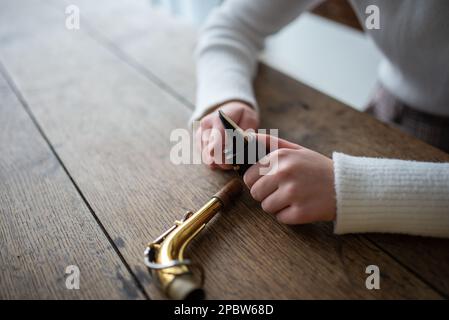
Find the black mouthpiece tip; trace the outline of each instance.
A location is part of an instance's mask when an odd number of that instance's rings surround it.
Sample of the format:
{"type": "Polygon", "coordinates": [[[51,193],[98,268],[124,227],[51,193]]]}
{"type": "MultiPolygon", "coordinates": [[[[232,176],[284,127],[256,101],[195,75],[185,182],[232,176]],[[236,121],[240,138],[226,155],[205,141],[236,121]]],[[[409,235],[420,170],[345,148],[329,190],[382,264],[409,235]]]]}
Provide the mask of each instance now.
{"type": "Polygon", "coordinates": [[[233,122],[222,110],[218,110],[219,116],[220,119],[225,129],[229,129],[233,130],[237,129],[235,124],[233,122]]]}

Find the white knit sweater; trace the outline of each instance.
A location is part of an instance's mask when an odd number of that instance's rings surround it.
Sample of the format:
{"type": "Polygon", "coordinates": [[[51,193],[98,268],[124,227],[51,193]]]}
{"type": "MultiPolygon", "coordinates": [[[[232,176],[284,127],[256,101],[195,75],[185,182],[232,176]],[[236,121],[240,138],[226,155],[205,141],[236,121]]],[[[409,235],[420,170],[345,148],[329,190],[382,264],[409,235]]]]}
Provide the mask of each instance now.
{"type": "MultiPolygon", "coordinates": [[[[423,163],[419,162],[353,157],[334,152],[335,184],[337,199],[337,217],[334,231],[339,234],[361,232],[390,232],[441,237],[449,237],[449,164],[423,163]]],[[[400,99],[413,107],[435,114],[449,116],[449,40],[449,1],[433,0],[351,0],[352,5],[364,24],[365,12],[368,5],[377,5],[380,10],[381,30],[367,30],[385,56],[379,71],[379,77],[382,84],[400,99]]],[[[320,0],[228,0],[212,14],[202,31],[197,48],[197,72],[198,80],[196,109],[191,119],[198,119],[214,106],[229,100],[244,100],[257,109],[257,105],[252,88],[252,79],[256,72],[258,53],[263,47],[265,37],[274,33],[297,17],[302,12],[317,4],[320,0]]]]}

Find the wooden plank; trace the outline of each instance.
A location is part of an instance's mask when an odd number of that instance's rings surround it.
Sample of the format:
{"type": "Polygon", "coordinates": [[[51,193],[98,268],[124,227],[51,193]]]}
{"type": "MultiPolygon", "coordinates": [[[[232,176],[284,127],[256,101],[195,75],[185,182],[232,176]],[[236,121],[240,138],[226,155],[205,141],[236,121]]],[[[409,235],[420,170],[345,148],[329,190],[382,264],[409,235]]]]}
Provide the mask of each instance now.
{"type": "MultiPolygon", "coordinates": [[[[38,120],[66,166],[108,232],[120,247],[121,252],[153,298],[161,298],[160,293],[150,281],[142,263],[142,252],[146,242],[157,236],[186,210],[197,208],[229,178],[230,174],[211,171],[200,165],[174,166],[169,159],[170,143],[169,136],[172,129],[184,127],[191,112],[175,98],[161,89],[160,83],[154,83],[122,62],[111,47],[100,45],[82,29],[73,33],[61,27],[61,7],[51,10],[45,5],[31,3],[25,8],[16,6],[12,0],[7,3],[16,9],[12,28],[10,7],[0,13],[0,36],[15,40],[15,35],[22,35],[22,41],[10,41],[1,44],[1,54],[38,120]],[[34,12],[30,17],[26,11],[34,12]]],[[[433,298],[440,297],[436,292],[371,243],[357,236],[339,237],[332,235],[330,223],[293,227],[278,224],[273,217],[261,211],[258,204],[245,193],[235,206],[213,221],[202,236],[193,244],[192,259],[202,262],[207,272],[206,287],[209,298],[433,298]],[[382,290],[370,291],[365,288],[365,267],[370,264],[378,264],[383,272],[382,290]]],[[[82,12],[89,12],[83,4],[82,12]]]]}
{"type": "MultiPolygon", "coordinates": [[[[330,156],[334,150],[356,155],[410,159],[425,161],[449,161],[449,155],[383,124],[340,103],[261,64],[259,74],[256,81],[256,91],[262,111],[263,128],[280,128],[281,136],[330,156]]],[[[149,73],[188,101],[187,105],[194,105],[194,84],[192,80],[195,76],[192,55],[196,34],[193,30],[183,23],[169,18],[165,15],[150,9],[146,1],[137,1],[131,6],[122,1],[96,1],[94,5],[85,0],[80,0],[76,2],[84,11],[94,30],[92,35],[104,42],[109,41],[109,45],[145,75],[149,73]],[[175,56],[166,52],[176,52],[175,56]],[[122,12],[130,12],[123,16],[122,12]]],[[[445,296],[449,296],[449,240],[387,235],[368,235],[370,239],[417,275],[433,286],[445,296]]]]}
{"type": "Polygon", "coordinates": [[[327,0],[322,3],[312,10],[313,13],[323,17],[342,24],[358,30],[362,31],[363,29],[356,14],[353,9],[348,0],[327,0]]]}
{"type": "Polygon", "coordinates": [[[90,213],[56,158],[0,74],[0,241],[0,299],[88,299],[111,298],[118,299],[143,297],[130,274],[90,213]],[[70,290],[66,288],[66,267],[70,265],[77,265],[80,271],[80,290],[70,290]]]}

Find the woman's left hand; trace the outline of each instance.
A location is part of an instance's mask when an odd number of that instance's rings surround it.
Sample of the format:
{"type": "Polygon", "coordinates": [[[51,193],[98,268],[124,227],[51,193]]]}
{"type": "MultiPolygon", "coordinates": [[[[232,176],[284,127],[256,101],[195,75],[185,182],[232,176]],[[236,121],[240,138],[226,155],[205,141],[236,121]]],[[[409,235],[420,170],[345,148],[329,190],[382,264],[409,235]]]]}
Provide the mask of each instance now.
{"type": "Polygon", "coordinates": [[[336,199],[334,181],[333,161],[318,153],[282,139],[269,136],[258,135],[259,140],[275,139],[277,141],[278,149],[270,153],[263,159],[249,168],[244,176],[244,181],[250,190],[252,196],[255,200],[260,201],[263,210],[276,215],[277,221],[287,224],[302,224],[320,221],[333,221],[336,216],[336,199]],[[267,169],[262,163],[276,164],[271,174],[266,175],[261,174],[267,169]]]}

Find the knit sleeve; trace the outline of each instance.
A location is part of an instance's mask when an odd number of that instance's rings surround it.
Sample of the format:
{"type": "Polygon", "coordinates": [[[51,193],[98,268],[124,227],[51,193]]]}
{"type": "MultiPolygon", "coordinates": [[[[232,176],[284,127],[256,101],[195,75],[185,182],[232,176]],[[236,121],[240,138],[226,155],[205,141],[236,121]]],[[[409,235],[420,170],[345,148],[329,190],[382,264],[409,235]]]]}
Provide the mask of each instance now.
{"type": "Polygon", "coordinates": [[[335,223],[335,234],[372,232],[393,233],[440,237],[449,237],[449,163],[436,163],[357,157],[350,156],[340,153],[333,153],[336,195],[337,199],[337,217],[335,223]]]}
{"type": "Polygon", "coordinates": [[[197,82],[196,109],[190,121],[199,119],[212,108],[227,101],[234,100],[244,101],[257,109],[257,105],[252,88],[252,79],[256,70],[258,55],[263,46],[265,37],[274,33],[297,17],[300,13],[322,0],[299,0],[295,1],[285,0],[274,1],[270,0],[227,0],[211,14],[201,31],[196,49],[197,71],[197,82]]]}

